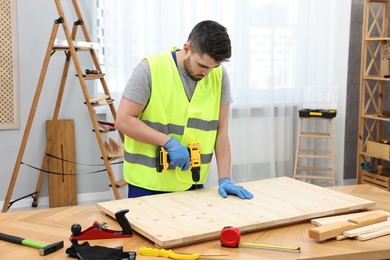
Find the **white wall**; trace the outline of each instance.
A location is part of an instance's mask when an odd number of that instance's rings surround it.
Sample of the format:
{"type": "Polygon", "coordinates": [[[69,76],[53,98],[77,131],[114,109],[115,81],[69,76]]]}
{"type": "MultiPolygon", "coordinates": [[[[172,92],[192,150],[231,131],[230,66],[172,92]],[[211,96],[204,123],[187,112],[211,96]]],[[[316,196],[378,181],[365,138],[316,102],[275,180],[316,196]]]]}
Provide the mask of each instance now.
{"type": "MultiPolygon", "coordinates": [[[[1,187],[0,192],[0,204],[5,198],[18,152],[38,80],[54,20],[59,17],[53,0],[41,0],[37,1],[25,0],[17,0],[17,13],[19,64],[20,110],[20,129],[14,130],[0,130],[0,163],[1,167],[0,178],[1,187]]],[[[70,70],[60,116],[60,119],[74,119],[75,126],[76,161],[83,163],[102,163],[98,146],[94,135],[91,131],[92,127],[78,80],[74,76],[74,68],[72,63],[70,70]]],[[[51,59],[39,105],[36,112],[28,143],[22,161],[40,167],[45,145],[45,120],[51,120],[65,57],[63,53],[55,53],[51,59]]],[[[337,179],[342,181],[343,168],[345,113],[345,98],[347,67],[349,27],[341,34],[336,43],[341,43],[337,48],[340,53],[335,54],[335,66],[340,66],[335,81],[339,88],[338,113],[333,125],[335,149],[335,163],[337,179]]],[[[78,195],[87,195],[100,196],[95,199],[112,197],[106,172],[95,174],[82,174],[102,167],[89,168],[84,166],[77,166],[77,173],[78,195]]],[[[39,172],[22,165],[20,169],[13,193],[12,200],[35,191],[39,172]]],[[[94,7],[89,5],[94,1],[79,1],[88,27],[92,28],[90,20],[93,15],[94,7]]],[[[76,20],[71,12],[71,0],[62,0],[68,22],[76,20]]],[[[46,175],[41,192],[41,197],[48,197],[47,177],[46,175]]],[[[210,174],[211,178],[209,184],[216,185],[215,172],[210,174]]],[[[345,19],[349,21],[350,17],[335,14],[345,25],[345,19]]],[[[26,203],[18,202],[13,207],[20,205],[31,205],[32,200],[28,199],[26,203]]],[[[83,56],[83,65],[88,66],[88,57],[83,56]]],[[[346,1],[348,6],[343,6],[348,8],[350,2],[346,1]]],[[[58,38],[63,38],[61,33],[58,38]]],[[[216,171],[214,166],[211,171],[216,171]]],[[[63,31],[61,26],[59,32],[63,31]]]]}

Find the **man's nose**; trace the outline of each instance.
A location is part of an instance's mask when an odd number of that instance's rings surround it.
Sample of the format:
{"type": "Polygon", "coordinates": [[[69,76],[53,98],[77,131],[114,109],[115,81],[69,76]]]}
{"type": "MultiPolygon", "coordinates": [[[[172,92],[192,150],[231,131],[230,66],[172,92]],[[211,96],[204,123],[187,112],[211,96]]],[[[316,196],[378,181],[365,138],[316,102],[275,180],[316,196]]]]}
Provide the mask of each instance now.
{"type": "Polygon", "coordinates": [[[212,69],[211,68],[207,69],[203,68],[205,69],[202,69],[201,74],[205,77],[209,74],[212,69]]]}

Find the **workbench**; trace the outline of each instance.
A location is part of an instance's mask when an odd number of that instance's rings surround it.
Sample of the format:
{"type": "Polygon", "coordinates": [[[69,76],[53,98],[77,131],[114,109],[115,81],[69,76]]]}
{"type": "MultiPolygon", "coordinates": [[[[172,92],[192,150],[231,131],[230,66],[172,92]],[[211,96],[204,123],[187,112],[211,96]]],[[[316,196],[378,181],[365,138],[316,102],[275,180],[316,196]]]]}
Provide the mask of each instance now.
{"type": "MultiPolygon", "coordinates": [[[[174,252],[226,255],[226,257],[217,257],[213,259],[336,259],[379,259],[390,258],[390,236],[385,236],[366,241],[350,240],[337,241],[333,240],[318,242],[308,238],[309,229],[314,226],[308,221],[304,222],[242,234],[241,242],[257,243],[274,245],[297,246],[301,247],[301,253],[260,249],[240,248],[221,248],[219,239],[174,248],[174,252]]],[[[84,229],[92,225],[95,220],[99,222],[107,222],[109,229],[120,230],[118,223],[112,218],[106,215],[94,206],[83,206],[63,207],[39,210],[17,211],[11,211],[0,214],[0,232],[6,233],[49,244],[63,240],[65,244],[64,248],[54,253],[44,256],[44,259],[70,259],[64,250],[70,246],[69,237],[71,233],[70,228],[72,224],[79,223],[84,229]]],[[[375,202],[376,206],[369,210],[380,209],[390,211],[390,193],[386,191],[367,184],[360,185],[342,186],[329,188],[375,202]]],[[[87,241],[92,245],[98,245],[110,247],[123,246],[125,251],[137,251],[141,247],[155,247],[152,242],[136,233],[132,238],[93,240],[87,241]]],[[[43,259],[39,254],[38,249],[28,247],[0,241],[0,255],[2,260],[11,259],[43,259]]],[[[165,258],[147,257],[137,254],[137,259],[163,259],[165,258]]]]}

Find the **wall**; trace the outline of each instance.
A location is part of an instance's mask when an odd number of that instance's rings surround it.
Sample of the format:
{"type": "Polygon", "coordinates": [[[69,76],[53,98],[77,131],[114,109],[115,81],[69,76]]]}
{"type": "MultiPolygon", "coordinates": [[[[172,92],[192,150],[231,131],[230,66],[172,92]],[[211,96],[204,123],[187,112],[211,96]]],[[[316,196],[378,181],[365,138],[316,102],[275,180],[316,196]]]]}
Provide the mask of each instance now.
{"type": "Polygon", "coordinates": [[[362,30],[363,14],[363,0],[352,0],[351,13],[350,37],[349,50],[348,82],[347,87],[348,98],[346,102],[346,111],[347,115],[345,129],[346,129],[345,136],[344,173],[344,178],[349,179],[356,178],[357,148],[358,122],[359,106],[360,69],[361,59],[362,30]]]}
{"type": "MultiPolygon", "coordinates": [[[[0,149],[1,166],[0,181],[3,187],[0,191],[0,201],[4,200],[16,159],[41,69],[54,20],[59,17],[53,0],[41,0],[37,1],[23,0],[17,0],[17,14],[19,49],[20,117],[20,130],[5,130],[0,132],[0,140],[2,149],[0,149]]],[[[60,114],[60,119],[73,119],[75,124],[76,162],[93,164],[101,163],[99,150],[92,128],[79,83],[76,77],[69,76],[60,114]]],[[[51,119],[53,111],[65,56],[61,53],[55,53],[51,59],[39,105],[35,115],[34,122],[22,161],[40,167],[45,145],[45,121],[51,119]]],[[[77,177],[79,200],[96,199],[106,199],[112,197],[112,193],[109,188],[107,174],[104,172],[96,174],[84,174],[102,167],[93,168],[77,165],[77,177]]],[[[12,199],[15,199],[35,191],[38,175],[37,171],[22,165],[19,172],[12,199]]],[[[338,115],[334,123],[334,131],[338,134],[335,141],[336,156],[336,170],[338,174],[342,174],[343,165],[342,156],[344,149],[344,125],[345,113],[344,106],[340,104],[338,115]]],[[[343,54],[348,48],[347,44],[349,32],[338,38],[342,43],[338,57],[343,57],[334,64],[340,67],[336,81],[340,87],[339,90],[340,102],[345,99],[345,59],[343,54]]],[[[94,7],[90,6],[92,1],[79,1],[88,27],[93,16],[94,7]]],[[[48,198],[47,176],[45,176],[44,184],[41,191],[41,198],[48,198]]],[[[30,206],[32,199],[27,199],[17,203],[12,207],[25,206],[30,206]]],[[[70,0],[62,0],[66,15],[69,14],[70,0]]],[[[88,64],[88,57],[82,57],[82,64],[88,64]]],[[[73,64],[70,69],[69,75],[75,75],[73,64]]],[[[209,185],[216,185],[216,179],[210,179],[209,185]]],[[[76,20],[72,15],[65,17],[70,21],[76,20]]],[[[256,120],[256,124],[261,130],[261,122],[256,120]]],[[[216,171],[215,166],[212,171],[216,171]]],[[[40,204],[45,202],[40,200],[40,204]]]]}

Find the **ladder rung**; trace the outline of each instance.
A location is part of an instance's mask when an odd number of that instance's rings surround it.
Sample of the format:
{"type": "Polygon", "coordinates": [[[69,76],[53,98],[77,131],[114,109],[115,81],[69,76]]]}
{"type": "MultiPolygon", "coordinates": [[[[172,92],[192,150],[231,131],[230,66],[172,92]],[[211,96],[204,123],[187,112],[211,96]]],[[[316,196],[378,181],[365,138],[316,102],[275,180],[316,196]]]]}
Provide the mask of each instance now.
{"type": "MultiPolygon", "coordinates": [[[[124,151],[123,144],[121,143],[119,143],[110,138],[109,137],[109,142],[104,142],[104,144],[107,154],[108,160],[114,160],[120,158],[122,158],[124,155],[124,151]]],[[[104,158],[102,157],[101,157],[102,159],[104,158]]]]}
{"type": "Polygon", "coordinates": [[[94,102],[90,104],[94,107],[108,105],[113,104],[114,99],[107,99],[105,103],[94,102]]]}
{"type": "MultiPolygon", "coordinates": [[[[107,133],[112,131],[116,131],[115,124],[116,123],[107,122],[103,121],[99,121],[99,120],[97,121],[99,128],[99,132],[102,133],[107,133]]],[[[93,132],[95,132],[95,129],[92,129],[93,132]]]]}
{"type": "Polygon", "coordinates": [[[298,165],[297,170],[303,171],[307,170],[305,171],[333,171],[333,169],[328,167],[309,167],[303,166],[299,166],[298,165]]]}
{"type": "MultiPolygon", "coordinates": [[[[82,76],[85,80],[89,80],[100,79],[104,78],[104,75],[106,75],[102,73],[100,74],[87,74],[89,75],[83,74],[82,76]]],[[[75,74],[76,77],[79,77],[77,76],[79,75],[75,74]]]]}
{"type": "Polygon", "coordinates": [[[298,158],[305,158],[320,159],[332,159],[332,156],[328,155],[330,156],[322,155],[317,155],[311,154],[313,155],[305,154],[306,155],[302,154],[298,154],[298,158]]]}
{"type": "MultiPolygon", "coordinates": [[[[127,186],[128,183],[122,178],[122,179],[116,182],[115,185],[117,188],[122,188],[126,186],[127,186]]],[[[111,187],[111,184],[108,185],[111,187]]]]}
{"type": "MultiPolygon", "coordinates": [[[[53,49],[52,47],[53,51],[68,51],[71,49],[68,47],[53,47],[53,49]]],[[[75,47],[75,50],[78,51],[90,51],[94,48],[88,47],[75,47]]]]}
{"type": "MultiPolygon", "coordinates": [[[[109,156],[109,154],[107,159],[110,161],[116,160],[122,158],[123,158],[123,154],[122,156],[117,155],[119,156],[109,156]]],[[[103,160],[103,157],[101,157],[99,158],[103,160]]]]}
{"type": "MultiPolygon", "coordinates": [[[[115,128],[107,129],[100,128],[99,131],[99,133],[104,134],[110,132],[116,131],[116,129],[115,128]]],[[[92,129],[93,132],[95,132],[95,129],[92,129]]]]}
{"type": "Polygon", "coordinates": [[[314,150],[300,149],[299,152],[301,154],[317,154],[328,155],[332,152],[329,150],[314,150]]]}
{"type": "Polygon", "coordinates": [[[320,180],[318,179],[329,180],[334,180],[334,177],[330,176],[326,176],[310,175],[295,175],[295,178],[310,179],[316,179],[320,180]]]}
{"type": "Polygon", "coordinates": [[[107,105],[113,104],[114,99],[113,99],[106,95],[106,96],[101,97],[97,98],[90,99],[89,102],[93,107],[107,105]]]}
{"type": "Polygon", "coordinates": [[[328,133],[314,133],[306,132],[302,132],[301,134],[300,132],[300,137],[311,138],[331,138],[331,135],[328,133]]]}

